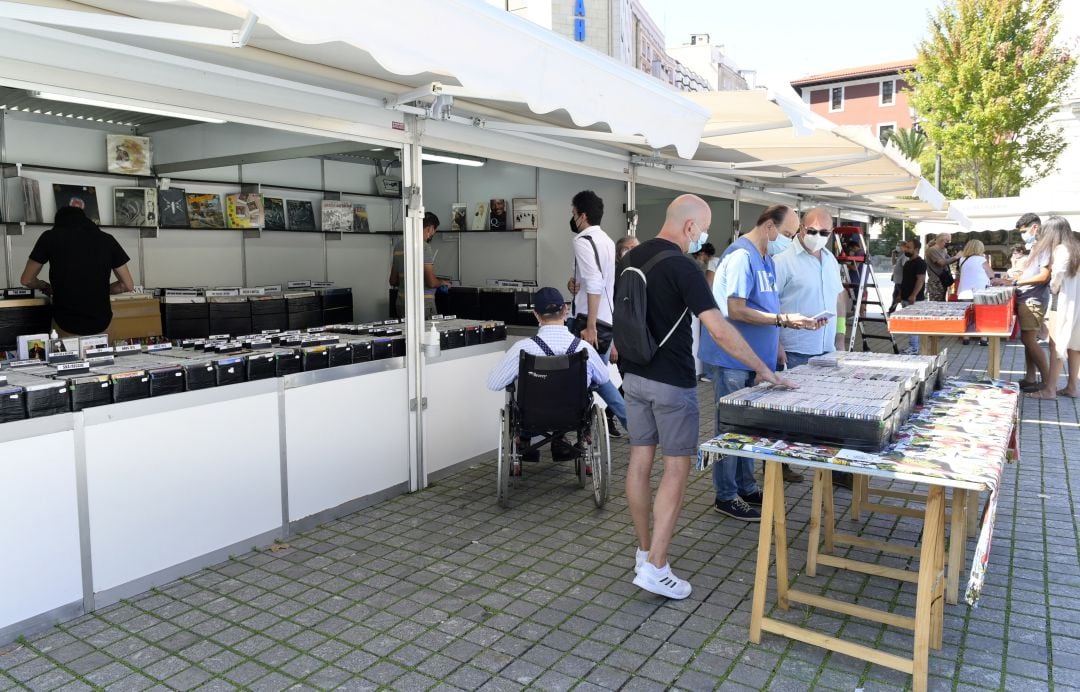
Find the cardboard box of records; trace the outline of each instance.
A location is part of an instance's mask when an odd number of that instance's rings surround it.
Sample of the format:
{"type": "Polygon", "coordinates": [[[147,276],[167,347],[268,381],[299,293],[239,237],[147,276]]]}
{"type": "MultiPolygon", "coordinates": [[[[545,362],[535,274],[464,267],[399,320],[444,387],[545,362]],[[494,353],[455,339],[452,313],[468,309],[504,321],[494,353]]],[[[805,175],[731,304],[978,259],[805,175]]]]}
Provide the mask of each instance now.
{"type": "Polygon", "coordinates": [[[151,295],[134,293],[111,296],[113,318],[107,329],[110,343],[123,340],[163,336],[160,305],[158,299],[151,295]]]}

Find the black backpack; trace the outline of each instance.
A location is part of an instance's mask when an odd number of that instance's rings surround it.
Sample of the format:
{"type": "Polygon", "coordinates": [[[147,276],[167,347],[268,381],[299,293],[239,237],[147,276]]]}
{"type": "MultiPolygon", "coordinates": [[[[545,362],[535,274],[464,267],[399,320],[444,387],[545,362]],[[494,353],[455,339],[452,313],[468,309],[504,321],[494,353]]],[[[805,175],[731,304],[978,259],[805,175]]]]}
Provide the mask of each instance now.
{"type": "Polygon", "coordinates": [[[628,266],[622,270],[616,283],[613,319],[614,342],[618,350],[619,357],[640,365],[648,364],[662,346],[666,343],[689,309],[684,310],[658,345],[647,325],[647,275],[659,263],[670,258],[682,256],[682,252],[666,250],[656,254],[641,267],[628,266]]]}

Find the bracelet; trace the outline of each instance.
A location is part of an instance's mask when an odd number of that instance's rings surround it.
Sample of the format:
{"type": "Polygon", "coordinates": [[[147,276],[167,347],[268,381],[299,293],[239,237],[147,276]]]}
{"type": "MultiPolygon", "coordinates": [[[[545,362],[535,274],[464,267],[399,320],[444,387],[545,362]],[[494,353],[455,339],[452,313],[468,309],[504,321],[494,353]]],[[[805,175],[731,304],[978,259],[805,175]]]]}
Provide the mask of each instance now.
{"type": "Polygon", "coordinates": [[[780,327],[782,326],[782,320],[781,316],[778,312],[775,316],[775,326],[780,327]]]}

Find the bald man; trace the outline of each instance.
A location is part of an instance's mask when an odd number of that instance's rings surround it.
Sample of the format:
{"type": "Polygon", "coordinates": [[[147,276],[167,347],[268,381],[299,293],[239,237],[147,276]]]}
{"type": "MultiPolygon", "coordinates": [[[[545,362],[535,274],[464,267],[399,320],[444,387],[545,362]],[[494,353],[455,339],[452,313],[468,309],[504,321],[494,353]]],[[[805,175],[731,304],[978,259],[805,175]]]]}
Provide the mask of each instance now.
{"type": "Polygon", "coordinates": [[[681,508],[692,459],[696,458],[699,434],[699,417],[694,358],[692,350],[691,313],[697,315],[710,336],[763,380],[784,385],[792,384],[774,374],[771,365],[762,361],[720,313],[703,273],[686,253],[698,250],[705,241],[712,214],[706,202],[697,196],[683,195],[672,201],[658,236],[641,244],[625,256],[626,267],[640,270],[657,257],[647,272],[647,326],[659,348],[648,364],[625,360],[624,386],[631,451],[626,483],[627,500],[638,541],[636,555],[634,584],[653,593],[675,599],[686,598],[691,592],[690,584],[672,573],[667,552],[681,508]],[[650,480],[656,449],[659,444],[665,469],[653,502],[650,480]]]}

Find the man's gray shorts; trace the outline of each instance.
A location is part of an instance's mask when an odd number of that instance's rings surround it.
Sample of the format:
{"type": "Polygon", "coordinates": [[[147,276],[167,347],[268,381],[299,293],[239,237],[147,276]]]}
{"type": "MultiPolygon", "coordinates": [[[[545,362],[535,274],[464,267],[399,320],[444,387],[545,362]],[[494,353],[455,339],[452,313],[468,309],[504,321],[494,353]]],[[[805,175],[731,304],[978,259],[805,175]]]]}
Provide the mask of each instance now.
{"type": "Polygon", "coordinates": [[[659,445],[664,456],[696,456],[699,439],[699,411],[696,387],[683,388],[643,378],[633,374],[626,374],[623,383],[624,397],[626,405],[628,428],[631,446],[648,446],[659,445]]]}

